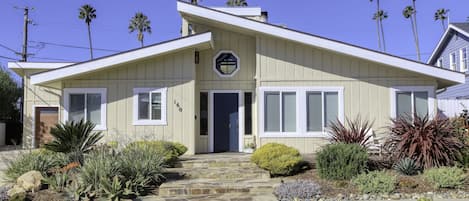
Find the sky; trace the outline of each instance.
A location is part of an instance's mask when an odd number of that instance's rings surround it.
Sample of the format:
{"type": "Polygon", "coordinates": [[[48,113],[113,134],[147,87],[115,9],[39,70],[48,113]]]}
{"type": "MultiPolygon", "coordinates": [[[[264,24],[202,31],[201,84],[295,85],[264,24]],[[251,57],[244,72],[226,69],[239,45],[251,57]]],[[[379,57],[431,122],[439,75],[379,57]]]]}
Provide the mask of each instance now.
{"type": "MultiPolygon", "coordinates": [[[[135,33],[129,33],[128,26],[130,18],[137,12],[142,12],[148,16],[151,22],[152,34],[146,34],[143,42],[147,45],[180,37],[181,18],[176,9],[176,0],[35,0],[0,0],[0,25],[4,28],[0,29],[0,45],[8,47],[0,47],[0,57],[9,57],[0,59],[0,66],[7,66],[7,62],[16,59],[21,59],[13,51],[20,52],[23,38],[23,10],[17,8],[26,6],[34,8],[29,14],[34,23],[29,26],[29,48],[28,52],[33,54],[28,61],[59,62],[69,61],[74,62],[88,60],[90,56],[87,48],[77,48],[63,47],[63,45],[69,46],[88,47],[87,27],[83,20],[78,19],[78,10],[81,5],[90,4],[97,10],[97,17],[91,24],[93,47],[105,50],[94,50],[95,58],[130,49],[140,47],[135,33]]],[[[372,49],[377,49],[376,23],[371,19],[377,5],[367,0],[291,0],[287,1],[271,0],[247,0],[249,6],[257,6],[269,12],[269,22],[290,28],[372,49]]],[[[440,8],[450,9],[450,22],[465,22],[469,14],[469,0],[417,0],[417,18],[422,60],[426,61],[442,35],[443,29],[440,22],[435,22],[433,18],[435,11],[440,8]]],[[[388,53],[416,60],[416,54],[410,21],[402,16],[402,11],[404,7],[411,4],[412,0],[381,0],[382,8],[390,15],[384,22],[385,39],[388,53]]],[[[224,6],[227,0],[202,0],[201,5],[208,6],[224,6]]]]}

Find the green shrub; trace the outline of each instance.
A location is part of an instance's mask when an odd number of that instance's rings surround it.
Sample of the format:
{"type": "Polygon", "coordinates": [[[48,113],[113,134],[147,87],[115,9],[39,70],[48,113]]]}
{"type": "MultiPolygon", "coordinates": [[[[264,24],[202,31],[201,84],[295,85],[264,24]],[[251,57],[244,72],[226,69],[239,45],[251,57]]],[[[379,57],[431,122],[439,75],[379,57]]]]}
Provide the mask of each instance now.
{"type": "Polygon", "coordinates": [[[299,152],[294,148],[281,144],[273,143],[269,143],[261,147],[254,152],[251,158],[251,161],[261,168],[269,171],[271,175],[291,175],[299,171],[303,162],[303,159],[299,152]]]}
{"type": "Polygon", "coordinates": [[[68,164],[68,157],[62,153],[58,153],[42,149],[36,150],[21,155],[14,160],[10,161],[7,169],[4,174],[11,180],[16,180],[20,176],[27,172],[35,170],[41,172],[42,176],[47,176],[48,172],[54,168],[59,168],[64,166],[68,164]]]}
{"type": "Polygon", "coordinates": [[[66,153],[70,156],[73,161],[83,162],[83,154],[84,154],[92,150],[93,147],[103,136],[101,132],[92,132],[95,126],[92,122],[81,120],[79,122],[69,121],[64,124],[64,123],[59,124],[55,127],[51,128],[50,134],[54,137],[53,141],[49,143],[44,145],[44,148],[55,152],[59,152],[66,153]]]}
{"type": "Polygon", "coordinates": [[[401,174],[405,175],[409,175],[409,176],[418,174],[420,170],[420,167],[417,165],[415,161],[409,158],[405,158],[398,161],[398,162],[394,164],[393,168],[398,172],[401,174]]]}
{"type": "Polygon", "coordinates": [[[184,145],[171,142],[163,141],[137,141],[129,144],[128,144],[124,150],[129,149],[135,147],[149,146],[151,150],[152,149],[158,153],[163,156],[165,165],[172,167],[180,155],[184,154],[187,149],[184,145]]]}
{"type": "Polygon", "coordinates": [[[465,181],[465,177],[464,170],[460,168],[454,167],[443,167],[441,168],[435,168],[424,171],[424,178],[428,180],[429,182],[433,184],[436,189],[441,188],[462,188],[465,181]]]}
{"type": "Polygon", "coordinates": [[[358,189],[363,193],[391,193],[396,187],[397,177],[383,171],[371,171],[373,172],[365,173],[361,174],[352,180],[352,183],[357,186],[358,189]]]}
{"type": "Polygon", "coordinates": [[[368,155],[366,149],[357,144],[330,144],[317,154],[316,164],[320,177],[327,179],[343,180],[350,179],[355,176],[365,171],[367,166],[368,155]]]}
{"type": "Polygon", "coordinates": [[[118,155],[114,152],[103,149],[99,149],[89,153],[84,161],[84,165],[80,167],[79,171],[79,175],[80,181],[82,186],[88,188],[89,186],[89,193],[98,195],[103,192],[100,187],[101,183],[100,180],[107,178],[112,178],[119,175],[119,166],[118,155]]]}

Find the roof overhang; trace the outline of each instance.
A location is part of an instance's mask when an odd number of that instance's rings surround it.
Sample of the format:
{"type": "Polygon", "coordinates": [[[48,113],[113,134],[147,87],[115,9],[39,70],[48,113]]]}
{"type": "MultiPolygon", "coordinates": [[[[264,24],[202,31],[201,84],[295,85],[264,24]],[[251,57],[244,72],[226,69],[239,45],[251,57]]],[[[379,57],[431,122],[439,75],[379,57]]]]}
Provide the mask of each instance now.
{"type": "Polygon", "coordinates": [[[79,75],[109,68],[114,66],[152,57],[192,48],[200,50],[213,47],[212,40],[212,34],[208,32],[164,42],[116,54],[80,63],[70,65],[40,73],[31,76],[31,84],[40,84],[47,83],[64,79],[79,75]]]}
{"type": "Polygon", "coordinates": [[[467,37],[469,37],[469,33],[451,24],[450,23],[448,27],[446,30],[443,35],[440,39],[436,47],[433,51],[431,55],[427,61],[428,64],[434,63],[437,58],[436,57],[443,47],[444,44],[447,39],[451,36],[451,32],[454,31],[458,32],[467,37]]]}
{"type": "Polygon", "coordinates": [[[240,16],[260,16],[262,12],[261,8],[259,7],[210,7],[213,9],[228,13],[240,16]]]}
{"type": "Polygon", "coordinates": [[[232,14],[209,8],[191,4],[186,2],[178,1],[177,6],[178,11],[183,15],[187,15],[212,21],[212,22],[226,24],[236,28],[267,35],[288,40],[347,55],[378,63],[413,72],[436,78],[443,81],[447,85],[457,84],[465,82],[465,75],[461,73],[439,68],[422,63],[407,59],[357,46],[334,40],[282,27],[241,17],[232,14]]]}
{"type": "Polygon", "coordinates": [[[11,61],[13,62],[8,62],[8,68],[10,69],[19,75],[23,75],[24,74],[24,70],[48,70],[55,69],[74,64],[75,63],[67,62],[21,62],[11,61]]]}

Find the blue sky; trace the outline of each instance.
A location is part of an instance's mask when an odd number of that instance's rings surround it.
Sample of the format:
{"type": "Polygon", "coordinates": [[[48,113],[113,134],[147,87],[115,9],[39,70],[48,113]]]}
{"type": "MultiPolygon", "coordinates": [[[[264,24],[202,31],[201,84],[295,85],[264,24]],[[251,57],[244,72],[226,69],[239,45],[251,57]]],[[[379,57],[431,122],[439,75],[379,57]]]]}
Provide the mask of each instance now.
{"type": "MultiPolygon", "coordinates": [[[[36,25],[30,27],[29,36],[30,44],[29,52],[34,54],[30,61],[81,61],[89,59],[89,51],[85,49],[68,48],[42,44],[36,42],[45,42],[88,47],[88,41],[85,22],[78,19],[78,8],[82,5],[88,3],[97,8],[97,18],[92,23],[93,47],[118,51],[139,47],[135,34],[129,34],[127,27],[130,18],[138,11],[145,13],[151,21],[153,33],[145,36],[145,45],[175,38],[180,35],[181,20],[176,8],[176,0],[115,0],[111,1],[85,0],[45,0],[41,1],[27,0],[3,0],[0,4],[0,23],[3,28],[0,35],[0,44],[4,45],[17,51],[21,51],[23,19],[23,11],[13,8],[24,6],[35,7],[30,16],[36,25]]],[[[269,12],[269,23],[285,25],[291,28],[377,50],[377,40],[375,23],[371,19],[372,14],[375,10],[375,4],[365,0],[292,0],[288,1],[256,0],[247,0],[250,6],[260,6],[264,10],[269,12]]],[[[469,0],[417,0],[418,20],[422,59],[426,60],[440,38],[443,31],[440,22],[433,21],[433,15],[436,9],[441,8],[450,9],[450,22],[458,22],[465,21],[469,15],[469,0]]],[[[381,0],[382,6],[388,13],[389,17],[384,23],[386,42],[388,53],[413,59],[416,58],[410,22],[402,17],[402,9],[411,3],[411,0],[381,0]]],[[[226,0],[202,0],[202,5],[211,6],[223,6],[226,0]]],[[[0,46],[0,56],[15,58],[20,58],[12,52],[0,46]]],[[[112,51],[95,51],[95,57],[112,54],[112,51]]],[[[0,65],[5,66],[8,59],[0,58],[0,65]]]]}

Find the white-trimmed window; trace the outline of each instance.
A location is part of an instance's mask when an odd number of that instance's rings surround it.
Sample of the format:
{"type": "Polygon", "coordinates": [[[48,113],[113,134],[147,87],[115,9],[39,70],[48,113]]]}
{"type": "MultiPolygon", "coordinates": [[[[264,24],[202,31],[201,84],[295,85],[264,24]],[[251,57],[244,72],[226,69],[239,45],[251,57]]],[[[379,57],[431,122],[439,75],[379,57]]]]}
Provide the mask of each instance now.
{"type": "Polygon", "coordinates": [[[261,137],[326,137],[325,129],[331,121],[339,120],[343,122],[343,87],[260,87],[260,115],[261,137]]]}
{"type": "Polygon", "coordinates": [[[443,58],[439,58],[437,61],[437,66],[441,68],[442,66],[443,68],[443,58]]]}
{"type": "Polygon", "coordinates": [[[421,116],[429,115],[430,117],[434,117],[434,87],[430,86],[405,86],[403,87],[393,87],[391,90],[391,117],[395,118],[402,115],[409,115],[413,116],[415,114],[421,116]]]}
{"type": "Polygon", "coordinates": [[[167,88],[133,88],[133,125],[166,125],[166,98],[167,88]]]}
{"type": "Polygon", "coordinates": [[[456,53],[454,52],[450,54],[450,64],[449,68],[452,70],[456,70],[457,65],[456,60],[456,53]]]}
{"type": "Polygon", "coordinates": [[[64,103],[64,121],[79,121],[82,119],[96,124],[95,130],[106,130],[106,95],[107,91],[106,88],[65,88],[63,97],[64,103]]]}
{"type": "Polygon", "coordinates": [[[467,48],[461,48],[460,51],[460,71],[462,72],[466,72],[468,69],[468,61],[467,48]]]}

